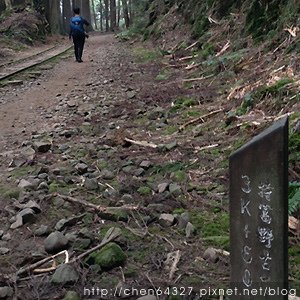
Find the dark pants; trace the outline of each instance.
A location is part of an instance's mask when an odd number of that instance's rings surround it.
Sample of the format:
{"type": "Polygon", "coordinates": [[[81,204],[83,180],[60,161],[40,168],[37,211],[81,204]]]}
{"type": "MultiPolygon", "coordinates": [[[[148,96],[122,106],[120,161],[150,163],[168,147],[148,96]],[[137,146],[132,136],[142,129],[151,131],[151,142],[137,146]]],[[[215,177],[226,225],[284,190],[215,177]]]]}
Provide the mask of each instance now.
{"type": "Polygon", "coordinates": [[[75,57],[77,61],[82,59],[83,50],[85,42],[85,35],[81,35],[81,34],[79,35],[73,35],[73,39],[74,47],[75,57]]]}

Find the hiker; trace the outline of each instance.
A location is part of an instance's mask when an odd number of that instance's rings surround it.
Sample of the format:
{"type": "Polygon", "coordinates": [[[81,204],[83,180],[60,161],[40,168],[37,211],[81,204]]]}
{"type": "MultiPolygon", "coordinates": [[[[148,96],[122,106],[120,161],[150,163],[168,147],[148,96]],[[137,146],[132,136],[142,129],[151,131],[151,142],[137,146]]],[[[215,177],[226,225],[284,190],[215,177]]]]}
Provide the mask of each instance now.
{"type": "Polygon", "coordinates": [[[76,61],[80,63],[82,62],[82,58],[83,50],[85,42],[85,38],[89,38],[85,31],[84,25],[89,26],[89,24],[85,19],[80,16],[80,8],[77,7],[73,9],[74,15],[70,20],[70,28],[69,39],[73,38],[74,48],[76,61]]]}

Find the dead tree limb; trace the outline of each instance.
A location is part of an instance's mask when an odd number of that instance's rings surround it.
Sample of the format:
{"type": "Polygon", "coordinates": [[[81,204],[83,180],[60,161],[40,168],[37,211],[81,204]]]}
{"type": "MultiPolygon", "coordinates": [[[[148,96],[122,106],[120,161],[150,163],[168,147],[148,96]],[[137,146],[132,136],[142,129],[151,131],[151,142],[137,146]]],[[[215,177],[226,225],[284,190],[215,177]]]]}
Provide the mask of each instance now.
{"type": "Polygon", "coordinates": [[[67,255],[66,256],[65,264],[70,263],[68,264],[74,263],[83,258],[87,256],[93,252],[103,247],[121,235],[121,231],[117,228],[112,227],[106,234],[101,243],[94,247],[88,250],[76,257],[69,261],[69,255],[67,251],[65,250],[49,257],[47,257],[25,268],[22,268],[17,271],[17,278],[21,275],[25,273],[29,273],[32,271],[37,271],[37,273],[54,271],[59,265],[57,266],[56,264],[51,267],[47,269],[36,269],[39,267],[50,261],[54,261],[55,258],[63,254],[67,255]]]}
{"type": "Polygon", "coordinates": [[[181,255],[179,250],[178,249],[175,253],[175,255],[173,263],[171,267],[171,268],[169,276],[169,280],[172,280],[177,269],[177,266],[179,262],[181,255]]]}
{"type": "Polygon", "coordinates": [[[218,113],[223,111],[223,109],[219,109],[214,111],[213,111],[207,114],[201,116],[195,119],[189,121],[179,127],[179,131],[182,131],[183,130],[188,126],[192,124],[194,124],[200,121],[203,123],[204,122],[204,118],[207,118],[218,113]]]}
{"type": "Polygon", "coordinates": [[[121,235],[121,231],[117,228],[111,228],[107,233],[106,235],[100,244],[88,250],[76,257],[71,260],[70,263],[73,263],[78,261],[87,256],[93,252],[98,250],[103,247],[117,238],[121,235]]]}
{"type": "Polygon", "coordinates": [[[215,148],[219,146],[219,144],[211,144],[213,145],[209,145],[201,147],[196,147],[195,149],[197,152],[206,150],[215,148]]]}
{"type": "Polygon", "coordinates": [[[191,70],[198,67],[202,65],[201,63],[196,63],[198,64],[194,64],[188,65],[186,68],[185,66],[185,70],[191,70]]]}
{"type": "Polygon", "coordinates": [[[198,45],[196,44],[200,41],[197,41],[195,42],[189,46],[185,48],[185,52],[186,51],[192,48],[196,45],[198,45]]]}
{"type": "Polygon", "coordinates": [[[149,147],[154,149],[158,147],[156,144],[147,142],[148,141],[137,141],[127,138],[124,139],[124,140],[129,143],[145,147],[149,147]]]}
{"type": "Polygon", "coordinates": [[[69,196],[58,194],[54,194],[64,200],[72,203],[76,203],[93,209],[96,211],[101,212],[107,212],[111,209],[131,210],[136,210],[140,207],[136,206],[126,205],[118,207],[105,207],[98,205],[96,205],[85,200],[79,199],[69,196]]]}
{"type": "Polygon", "coordinates": [[[192,55],[180,58],[177,60],[181,62],[182,61],[188,60],[198,57],[198,55],[196,54],[194,55],[192,55]]]}
{"type": "Polygon", "coordinates": [[[55,258],[63,254],[65,254],[66,256],[66,261],[68,258],[68,254],[67,256],[66,253],[65,249],[64,251],[58,253],[49,257],[47,257],[27,267],[19,269],[16,274],[17,276],[17,277],[25,273],[28,273],[34,270],[48,262],[54,260],[54,258],[55,258]]]}
{"type": "Polygon", "coordinates": [[[212,74],[207,76],[195,78],[184,79],[181,81],[186,82],[191,82],[204,80],[210,78],[214,76],[214,74],[212,74]]]}

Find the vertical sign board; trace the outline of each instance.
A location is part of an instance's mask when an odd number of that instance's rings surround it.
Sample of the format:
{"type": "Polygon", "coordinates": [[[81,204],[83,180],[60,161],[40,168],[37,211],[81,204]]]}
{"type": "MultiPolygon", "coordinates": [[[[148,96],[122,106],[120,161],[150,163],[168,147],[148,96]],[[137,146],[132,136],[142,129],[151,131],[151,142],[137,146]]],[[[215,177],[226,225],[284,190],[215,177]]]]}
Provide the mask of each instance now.
{"type": "Polygon", "coordinates": [[[288,117],[274,123],[274,124],[235,152],[230,158],[230,230],[231,252],[231,287],[239,291],[233,294],[230,299],[274,299],[278,300],[289,299],[286,294],[288,287],[288,158],[288,117]]]}

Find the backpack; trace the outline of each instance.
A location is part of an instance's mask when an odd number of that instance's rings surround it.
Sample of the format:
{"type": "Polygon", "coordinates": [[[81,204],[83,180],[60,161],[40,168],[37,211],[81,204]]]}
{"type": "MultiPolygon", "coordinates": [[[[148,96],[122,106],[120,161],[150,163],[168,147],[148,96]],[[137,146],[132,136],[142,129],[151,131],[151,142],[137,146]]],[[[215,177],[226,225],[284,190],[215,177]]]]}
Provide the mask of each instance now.
{"type": "Polygon", "coordinates": [[[70,25],[71,29],[74,33],[79,32],[84,34],[85,33],[83,25],[84,25],[83,19],[80,17],[72,17],[70,23],[70,25]]]}

